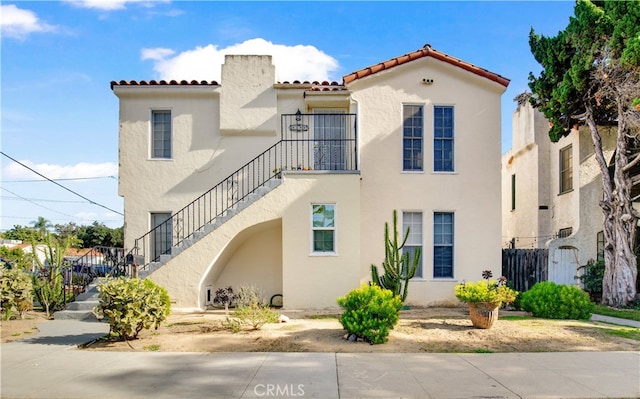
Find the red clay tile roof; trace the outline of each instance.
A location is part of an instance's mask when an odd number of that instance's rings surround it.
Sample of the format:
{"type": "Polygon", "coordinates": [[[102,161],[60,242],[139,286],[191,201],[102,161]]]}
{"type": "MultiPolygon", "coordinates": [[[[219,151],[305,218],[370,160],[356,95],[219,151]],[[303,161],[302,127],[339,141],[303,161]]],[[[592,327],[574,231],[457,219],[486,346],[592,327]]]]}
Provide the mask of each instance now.
{"type": "Polygon", "coordinates": [[[215,81],[209,81],[201,80],[203,81],[191,80],[192,81],[183,80],[179,81],[173,80],[168,81],[164,80],[156,81],[157,80],[144,81],[146,80],[138,81],[133,80],[129,81],[122,80],[118,82],[112,80],[110,84],[112,91],[114,86],[162,86],[166,85],[177,86],[218,86],[219,84],[215,81]]]}
{"type": "Polygon", "coordinates": [[[396,66],[425,57],[431,57],[458,67],[498,83],[507,88],[510,80],[500,75],[448,55],[442,52],[435,50],[428,44],[418,50],[368,67],[354,72],[343,77],[344,85],[364,77],[369,76],[381,71],[390,69],[396,66]]]}
{"type": "MultiPolygon", "coordinates": [[[[363,77],[369,76],[381,71],[390,69],[396,66],[404,64],[411,61],[425,57],[431,57],[458,67],[483,77],[507,87],[510,80],[500,75],[433,49],[428,43],[422,48],[418,50],[368,67],[354,72],[343,77],[343,82],[314,81],[312,82],[307,81],[301,82],[297,80],[290,82],[286,81],[278,84],[285,85],[312,85],[308,90],[315,91],[334,91],[347,90],[345,85],[363,77]]],[[[169,81],[163,80],[158,81],[154,80],[146,81],[128,81],[122,80],[120,81],[111,81],[111,89],[117,86],[219,86],[218,81],[194,80],[189,81],[185,80],[178,81],[174,80],[169,81]]]]}

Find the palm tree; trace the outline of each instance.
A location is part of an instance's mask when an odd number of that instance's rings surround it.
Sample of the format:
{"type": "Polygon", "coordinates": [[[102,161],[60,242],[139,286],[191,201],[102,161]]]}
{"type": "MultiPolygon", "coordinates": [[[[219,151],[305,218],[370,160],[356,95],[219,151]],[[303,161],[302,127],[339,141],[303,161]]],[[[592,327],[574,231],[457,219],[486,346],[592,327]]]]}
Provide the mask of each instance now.
{"type": "Polygon", "coordinates": [[[44,237],[49,228],[53,227],[52,223],[40,215],[36,221],[32,221],[31,223],[34,229],[35,229],[39,232],[40,236],[44,237]]]}

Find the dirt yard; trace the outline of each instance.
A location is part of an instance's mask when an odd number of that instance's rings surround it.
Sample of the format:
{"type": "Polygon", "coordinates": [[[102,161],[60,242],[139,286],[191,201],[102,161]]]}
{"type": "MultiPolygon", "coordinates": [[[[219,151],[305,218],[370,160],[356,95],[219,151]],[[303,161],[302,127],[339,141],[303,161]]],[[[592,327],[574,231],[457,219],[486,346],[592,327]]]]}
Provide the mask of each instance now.
{"type": "MultiPolygon", "coordinates": [[[[501,311],[500,318],[492,328],[487,330],[474,329],[468,319],[466,308],[424,308],[402,311],[400,321],[391,334],[388,342],[381,345],[371,345],[365,342],[350,342],[344,339],[345,332],[338,320],[338,311],[281,311],[291,319],[285,323],[264,325],[262,330],[233,333],[224,326],[224,311],[211,311],[195,314],[174,314],[157,330],[144,330],[136,341],[122,342],[97,341],[87,346],[86,350],[117,351],[253,352],[400,352],[523,352],[558,351],[640,351],[640,330],[601,323],[573,321],[559,321],[530,318],[521,312],[501,311]]],[[[30,337],[39,322],[48,322],[42,317],[30,312],[29,320],[2,322],[2,342],[30,337]]]]}

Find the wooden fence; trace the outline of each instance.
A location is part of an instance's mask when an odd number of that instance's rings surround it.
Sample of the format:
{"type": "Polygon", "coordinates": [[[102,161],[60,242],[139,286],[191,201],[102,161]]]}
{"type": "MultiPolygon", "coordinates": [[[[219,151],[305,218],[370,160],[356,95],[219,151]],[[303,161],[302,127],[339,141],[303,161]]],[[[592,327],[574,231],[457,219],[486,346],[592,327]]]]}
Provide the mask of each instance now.
{"type": "Polygon", "coordinates": [[[535,283],[548,280],[548,249],[502,249],[502,275],[506,277],[513,288],[521,292],[529,290],[535,283]]]}

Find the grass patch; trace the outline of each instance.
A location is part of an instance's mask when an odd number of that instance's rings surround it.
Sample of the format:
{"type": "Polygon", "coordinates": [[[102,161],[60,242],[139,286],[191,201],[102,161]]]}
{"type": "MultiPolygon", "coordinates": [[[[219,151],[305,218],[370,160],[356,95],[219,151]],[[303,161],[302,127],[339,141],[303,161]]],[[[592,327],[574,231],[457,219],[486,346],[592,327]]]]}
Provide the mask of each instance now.
{"type": "Polygon", "coordinates": [[[613,308],[600,304],[595,304],[595,308],[592,313],[606,316],[615,317],[629,320],[640,321],[640,310],[632,309],[619,309],[613,308]]]}
{"type": "Polygon", "coordinates": [[[145,346],[142,348],[146,351],[159,351],[160,349],[160,345],[158,344],[150,344],[152,345],[145,346]]]}
{"type": "Polygon", "coordinates": [[[317,315],[311,315],[307,318],[314,320],[325,319],[339,319],[340,317],[340,315],[332,314],[319,314],[317,315]]]}
{"type": "Polygon", "coordinates": [[[478,348],[473,351],[473,353],[496,353],[492,350],[488,349],[478,348]]]}
{"type": "Polygon", "coordinates": [[[17,333],[14,333],[10,336],[16,337],[22,335],[20,333],[16,332],[17,333]]]}
{"type": "Polygon", "coordinates": [[[634,328],[624,328],[620,327],[618,328],[600,328],[605,334],[614,336],[633,340],[640,341],[640,329],[634,328]]]}

